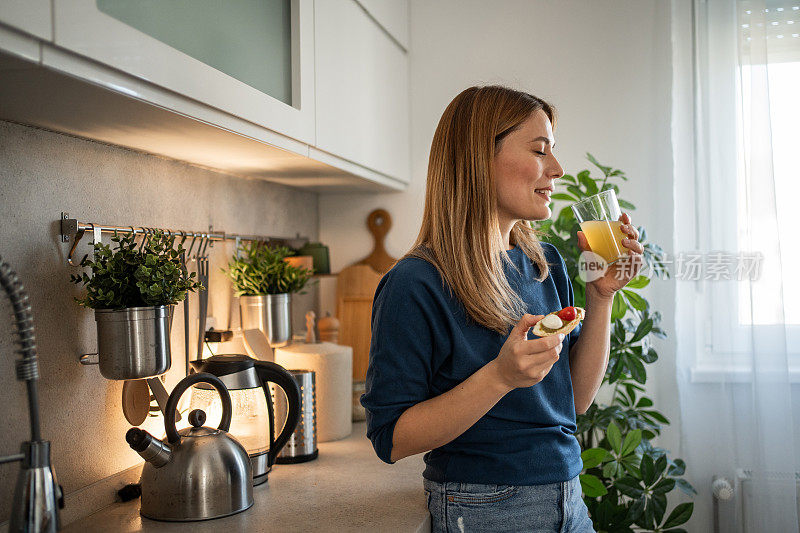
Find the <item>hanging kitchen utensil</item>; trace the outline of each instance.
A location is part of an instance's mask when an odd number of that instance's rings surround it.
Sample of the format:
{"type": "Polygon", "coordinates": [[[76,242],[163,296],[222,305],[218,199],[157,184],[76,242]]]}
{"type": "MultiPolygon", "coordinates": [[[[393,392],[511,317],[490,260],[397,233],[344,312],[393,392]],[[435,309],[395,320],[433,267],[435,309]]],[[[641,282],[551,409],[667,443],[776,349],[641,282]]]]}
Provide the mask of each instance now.
{"type": "Polygon", "coordinates": [[[202,359],[202,355],[204,343],[206,322],[208,306],[209,282],[209,260],[207,250],[210,240],[205,235],[197,256],[198,281],[203,285],[204,289],[200,291],[199,298],[199,307],[198,311],[199,315],[198,340],[196,359],[202,359]]]}
{"type": "MultiPolygon", "coordinates": [[[[189,298],[190,294],[188,291],[183,303],[184,323],[184,335],[185,357],[185,375],[189,374],[191,357],[190,336],[190,315],[189,298]]],[[[196,242],[196,237],[193,237],[188,250],[184,250],[181,256],[181,262],[182,268],[188,275],[188,264],[191,254],[196,242]]],[[[186,235],[182,233],[181,245],[186,239],[186,235]]]]}
{"type": "Polygon", "coordinates": [[[150,390],[145,380],[129,380],[124,382],[122,392],[122,405],[123,413],[126,419],[131,425],[138,426],[142,424],[147,418],[150,408],[150,390]]]}
{"type": "MultiPolygon", "coordinates": [[[[339,344],[353,347],[353,393],[358,396],[362,392],[367,370],[371,337],[371,313],[374,294],[380,280],[396,261],[386,252],[383,244],[384,238],[391,226],[391,218],[388,212],[382,209],[376,209],[370,213],[367,219],[367,225],[374,238],[373,252],[365,258],[343,269],[337,276],[336,315],[340,322],[339,344]]],[[[353,402],[353,420],[363,420],[366,415],[354,395],[353,402]]]]}

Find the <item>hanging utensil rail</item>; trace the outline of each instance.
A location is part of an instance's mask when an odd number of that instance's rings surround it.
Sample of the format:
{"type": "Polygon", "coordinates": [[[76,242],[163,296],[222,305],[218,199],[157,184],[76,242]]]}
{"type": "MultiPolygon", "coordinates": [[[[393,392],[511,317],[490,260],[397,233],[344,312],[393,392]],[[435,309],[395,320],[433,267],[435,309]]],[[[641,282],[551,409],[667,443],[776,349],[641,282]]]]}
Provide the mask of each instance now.
{"type": "Polygon", "coordinates": [[[301,248],[309,239],[298,234],[293,238],[255,235],[232,234],[216,230],[198,231],[189,231],[147,227],[103,225],[94,223],[80,222],[76,219],[70,218],[68,213],[62,213],[61,222],[61,242],[72,242],[67,258],[67,263],[72,266],[79,266],[79,262],[74,262],[73,257],[78,244],[85,234],[89,231],[93,243],[100,242],[103,233],[110,234],[118,233],[148,236],[158,230],[170,236],[175,236],[183,238],[201,238],[207,241],[235,241],[237,253],[241,241],[259,241],[274,244],[282,244],[295,248],[301,248]]]}

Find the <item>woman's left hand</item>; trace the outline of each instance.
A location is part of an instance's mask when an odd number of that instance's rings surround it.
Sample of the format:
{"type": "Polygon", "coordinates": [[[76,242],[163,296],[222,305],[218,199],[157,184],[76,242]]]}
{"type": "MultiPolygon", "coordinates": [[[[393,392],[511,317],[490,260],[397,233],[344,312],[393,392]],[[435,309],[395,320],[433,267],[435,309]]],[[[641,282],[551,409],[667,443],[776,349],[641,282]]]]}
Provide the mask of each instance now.
{"type": "MultiPolygon", "coordinates": [[[[619,219],[622,223],[621,230],[629,237],[622,240],[622,246],[628,249],[628,256],[621,259],[609,266],[603,276],[594,281],[587,283],[587,292],[593,291],[599,296],[605,298],[613,298],[614,294],[636,276],[643,265],[643,246],[638,242],[639,234],[633,226],[628,213],[623,213],[619,219]]],[[[586,237],[582,231],[577,231],[578,245],[582,251],[591,251],[586,237]]]]}

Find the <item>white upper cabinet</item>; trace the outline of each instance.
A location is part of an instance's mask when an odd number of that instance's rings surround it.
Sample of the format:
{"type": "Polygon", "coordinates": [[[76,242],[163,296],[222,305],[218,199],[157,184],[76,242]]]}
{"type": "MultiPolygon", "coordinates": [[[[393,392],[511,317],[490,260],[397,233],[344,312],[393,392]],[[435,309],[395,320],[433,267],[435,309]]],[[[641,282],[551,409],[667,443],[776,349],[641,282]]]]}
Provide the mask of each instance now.
{"type": "MultiPolygon", "coordinates": [[[[313,0],[271,0],[259,2],[218,2],[190,0],[138,0],[54,0],[55,45],[184,96],[305,143],[314,144],[314,43],[313,0]]],[[[100,76],[94,82],[125,92],[136,92],[124,87],[112,87],[113,83],[100,76]]],[[[70,64],[58,65],[58,54],[52,54],[49,66],[69,71],[70,64]]],[[[145,100],[144,94],[128,94],[145,100]]]]}
{"type": "Polygon", "coordinates": [[[408,0],[75,0],[0,0],[0,119],[17,121],[206,166],[237,175],[259,178],[324,192],[404,190],[409,182],[408,0]]]}
{"type": "MultiPolygon", "coordinates": [[[[354,0],[317,0],[315,4],[316,148],[360,164],[407,184],[410,175],[408,61],[407,53],[365,9],[362,5],[354,0]]],[[[408,5],[405,1],[397,0],[397,4],[408,5]]]]}
{"type": "Polygon", "coordinates": [[[0,7],[0,23],[5,24],[13,28],[48,41],[52,40],[52,19],[51,0],[2,0],[0,7]]]}

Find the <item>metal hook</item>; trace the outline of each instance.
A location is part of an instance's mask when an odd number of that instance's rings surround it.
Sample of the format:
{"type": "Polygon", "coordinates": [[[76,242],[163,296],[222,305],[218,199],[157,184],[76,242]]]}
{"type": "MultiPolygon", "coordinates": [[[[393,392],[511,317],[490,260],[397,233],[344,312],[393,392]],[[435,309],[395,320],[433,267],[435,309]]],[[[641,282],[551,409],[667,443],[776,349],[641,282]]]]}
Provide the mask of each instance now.
{"type": "MultiPolygon", "coordinates": [[[[85,234],[85,229],[79,229],[74,236],[72,245],[68,254],[67,263],[71,266],[80,266],[80,263],[77,264],[73,262],[73,256],[77,246],[79,242],[85,234]]],[[[87,255],[84,257],[88,257],[88,253],[87,255]]]]}
{"type": "Polygon", "coordinates": [[[152,238],[153,230],[155,228],[149,227],[145,227],[145,234],[142,240],[141,246],[140,247],[140,251],[144,249],[144,248],[152,238]]]}
{"type": "Polygon", "coordinates": [[[142,235],[142,239],[138,246],[137,250],[141,251],[142,248],[144,244],[147,233],[147,228],[145,227],[139,227],[139,229],[142,235]]]}
{"type": "Polygon", "coordinates": [[[190,245],[186,253],[186,255],[187,261],[191,260],[191,253],[196,243],[197,237],[193,232],[192,235],[192,240],[190,245]]]}
{"type": "Polygon", "coordinates": [[[103,242],[102,241],[102,228],[98,228],[92,223],[88,223],[91,227],[92,233],[92,245],[103,242]]]}
{"type": "Polygon", "coordinates": [[[204,240],[200,249],[198,255],[203,258],[207,258],[207,252],[208,246],[211,241],[209,234],[205,233],[207,234],[203,234],[203,238],[204,240]]]}
{"type": "Polygon", "coordinates": [[[198,235],[199,241],[197,247],[194,254],[192,258],[192,260],[197,261],[201,254],[202,249],[204,241],[204,233],[203,235],[202,233],[198,235]]]}

